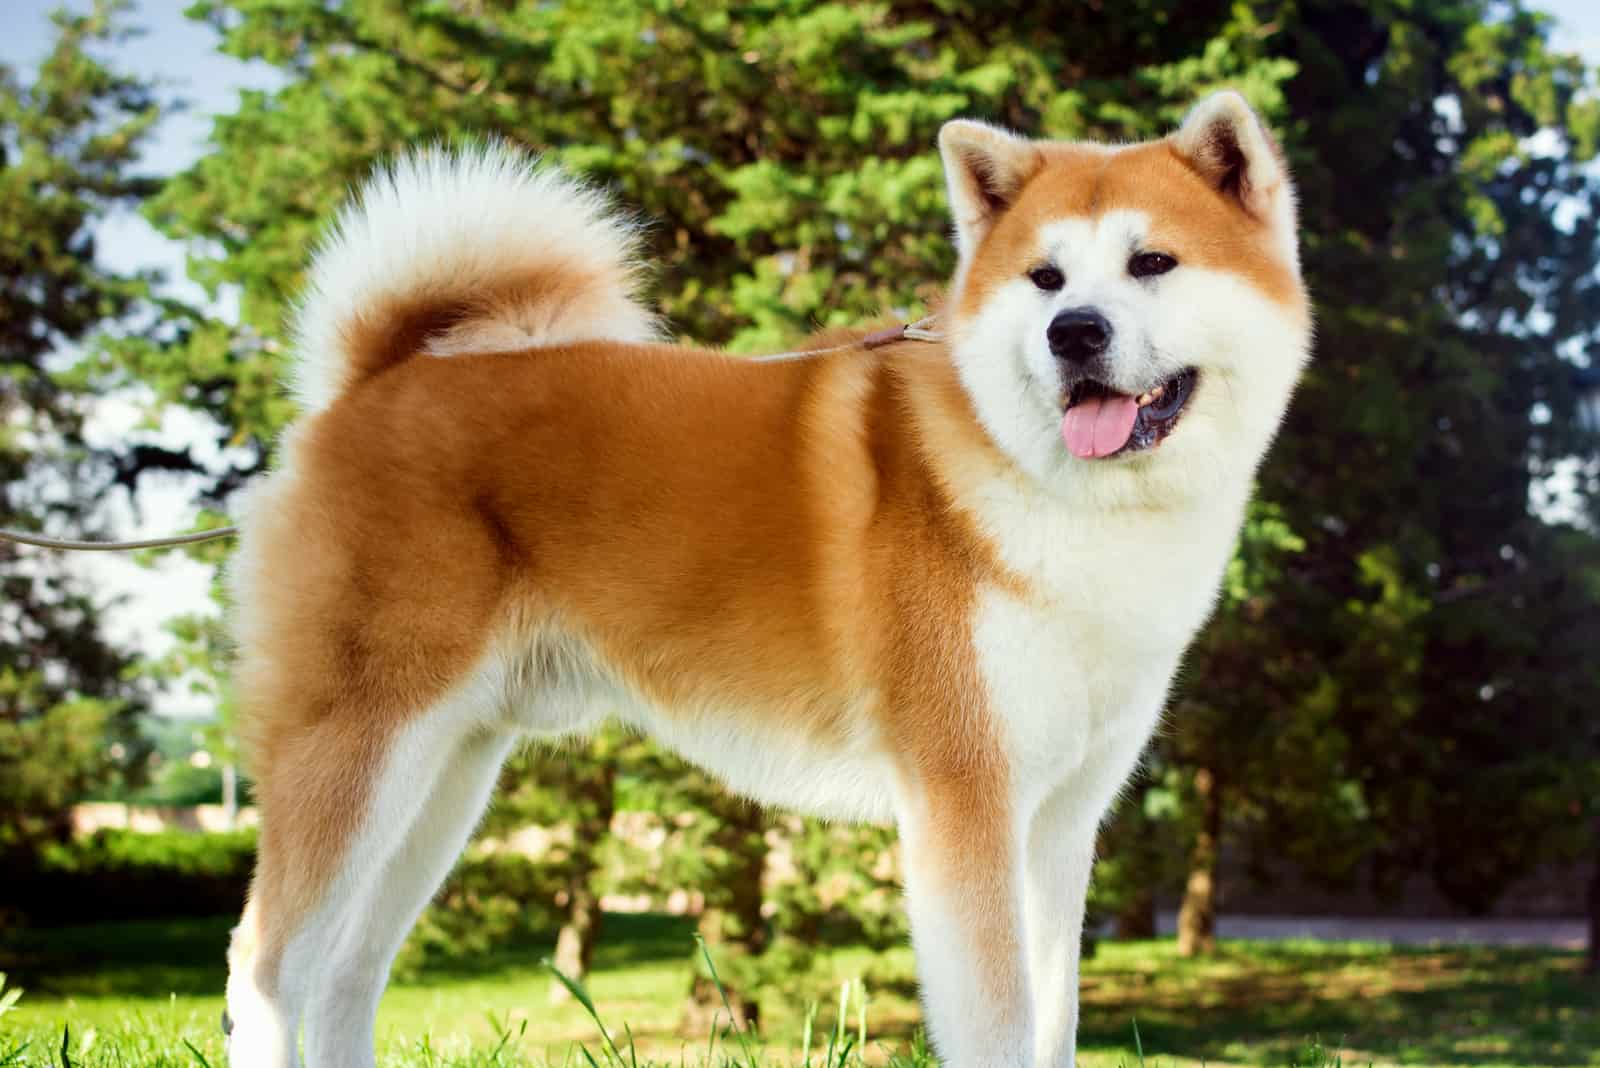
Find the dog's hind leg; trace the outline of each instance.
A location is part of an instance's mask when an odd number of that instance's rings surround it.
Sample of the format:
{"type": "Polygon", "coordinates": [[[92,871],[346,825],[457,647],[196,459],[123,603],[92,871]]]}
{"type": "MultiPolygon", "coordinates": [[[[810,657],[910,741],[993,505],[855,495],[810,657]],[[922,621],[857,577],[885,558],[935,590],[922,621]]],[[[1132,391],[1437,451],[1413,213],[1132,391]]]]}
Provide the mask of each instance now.
{"type": "Polygon", "coordinates": [[[329,719],[272,738],[257,757],[255,795],[263,825],[250,900],[230,943],[225,1025],[231,1068],[294,1068],[299,1064],[298,1037],[300,1021],[321,956],[342,914],[342,902],[350,896],[360,827],[386,747],[380,732],[357,731],[349,721],[329,719]]]}
{"type": "Polygon", "coordinates": [[[486,806],[499,770],[515,736],[479,727],[453,740],[431,737],[444,759],[421,761],[421,766],[395,767],[386,774],[371,820],[409,821],[409,827],[383,838],[394,847],[388,857],[360,874],[360,886],[349,898],[336,940],[329,944],[305,1014],[305,1054],[310,1067],[362,1068],[374,1064],[374,1019],[393,959],[418,916],[455,863],[486,806]]]}
{"type": "Polygon", "coordinates": [[[228,998],[230,1063],[236,1068],[295,1068],[298,1025],[305,1019],[307,1056],[312,1068],[372,1064],[372,1017],[392,958],[417,914],[449,868],[482,811],[512,737],[493,717],[491,700],[480,680],[421,714],[399,722],[379,717],[333,716],[269,742],[260,765],[256,790],[263,828],[252,898],[230,948],[228,998]]]}

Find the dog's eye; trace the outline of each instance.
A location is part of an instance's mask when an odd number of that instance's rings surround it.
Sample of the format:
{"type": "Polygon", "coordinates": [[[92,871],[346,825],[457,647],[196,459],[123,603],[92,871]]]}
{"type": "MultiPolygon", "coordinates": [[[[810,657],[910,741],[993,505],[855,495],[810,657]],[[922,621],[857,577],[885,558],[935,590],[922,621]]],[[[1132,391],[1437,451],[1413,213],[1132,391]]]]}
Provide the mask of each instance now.
{"type": "Polygon", "coordinates": [[[1171,255],[1159,252],[1140,252],[1131,257],[1128,266],[1128,271],[1135,278],[1153,277],[1167,273],[1178,265],[1178,261],[1171,255]]]}
{"type": "Polygon", "coordinates": [[[1065,279],[1061,271],[1054,266],[1049,264],[1032,269],[1028,274],[1029,278],[1037,288],[1043,291],[1052,292],[1059,290],[1063,287],[1065,279]]]}

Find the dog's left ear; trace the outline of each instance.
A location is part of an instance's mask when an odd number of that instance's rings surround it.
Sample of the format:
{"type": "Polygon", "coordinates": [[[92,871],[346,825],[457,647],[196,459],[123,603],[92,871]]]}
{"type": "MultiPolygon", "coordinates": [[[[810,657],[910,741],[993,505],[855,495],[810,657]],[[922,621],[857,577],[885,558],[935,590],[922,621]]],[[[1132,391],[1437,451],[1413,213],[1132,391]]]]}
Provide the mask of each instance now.
{"type": "Polygon", "coordinates": [[[1237,201],[1251,215],[1264,222],[1272,220],[1274,206],[1280,196],[1291,196],[1287,171],[1276,143],[1244,98],[1235,91],[1221,91],[1200,100],[1171,139],[1176,151],[1217,190],[1237,201]]]}
{"type": "Polygon", "coordinates": [[[955,224],[958,247],[963,256],[970,255],[989,228],[1011,205],[1024,184],[1040,165],[1039,156],[1031,142],[997,127],[971,120],[953,120],[944,124],[939,133],[939,145],[945,171],[950,206],[955,224]]]}

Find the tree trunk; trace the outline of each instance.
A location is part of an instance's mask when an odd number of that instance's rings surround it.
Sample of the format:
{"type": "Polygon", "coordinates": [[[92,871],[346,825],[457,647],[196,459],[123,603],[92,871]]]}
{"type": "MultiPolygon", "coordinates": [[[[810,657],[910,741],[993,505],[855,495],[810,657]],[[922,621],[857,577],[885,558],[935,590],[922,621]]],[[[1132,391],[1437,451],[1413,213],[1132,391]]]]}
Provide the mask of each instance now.
{"type": "Polygon", "coordinates": [[[715,889],[708,889],[706,908],[697,927],[716,966],[722,989],[703,970],[703,962],[697,961],[685,1013],[684,1029],[690,1033],[704,1033],[719,1013],[724,1026],[728,1023],[724,995],[741,1027],[756,1025],[760,1008],[738,976],[748,970],[748,961],[766,950],[768,935],[766,919],[761,913],[766,856],[765,821],[759,809],[739,799],[724,796],[711,807],[719,824],[712,841],[723,849],[728,861],[717,874],[715,889]]]}
{"type": "Polygon", "coordinates": [[[1201,823],[1190,857],[1189,874],[1178,920],[1178,949],[1180,956],[1191,957],[1212,952],[1215,948],[1217,866],[1222,814],[1221,788],[1212,769],[1202,768],[1195,772],[1194,785],[1201,808],[1201,823]]]}
{"type": "MultiPolygon", "coordinates": [[[[572,980],[580,982],[586,977],[592,958],[594,947],[603,927],[603,918],[598,899],[585,881],[571,888],[567,917],[559,932],[553,959],[555,968],[572,980]]],[[[559,983],[552,983],[550,990],[550,1004],[560,1004],[570,999],[571,995],[565,986],[559,983]]]]}
{"type": "MultiPolygon", "coordinates": [[[[581,803],[574,806],[581,815],[573,826],[574,839],[566,884],[567,915],[558,935],[553,961],[556,968],[569,978],[580,982],[586,977],[603,924],[603,915],[598,897],[592,886],[594,874],[599,868],[598,850],[609,830],[614,810],[615,761],[595,761],[591,771],[580,775],[572,789],[579,794],[581,803]]],[[[559,1004],[571,998],[564,984],[551,983],[550,1004],[559,1004]]]]}
{"type": "Polygon", "coordinates": [[[1118,910],[1114,918],[1116,937],[1120,939],[1152,939],[1156,934],[1155,896],[1149,889],[1142,889],[1129,896],[1118,910]]]}
{"type": "Polygon", "coordinates": [[[238,801],[238,786],[237,765],[231,759],[222,765],[222,801],[224,812],[224,825],[229,832],[237,829],[239,808],[238,801]]]}
{"type": "Polygon", "coordinates": [[[1596,821],[1595,827],[1596,847],[1596,855],[1588,893],[1588,913],[1589,923],[1586,968],[1587,974],[1600,977],[1600,821],[1596,821]]]}

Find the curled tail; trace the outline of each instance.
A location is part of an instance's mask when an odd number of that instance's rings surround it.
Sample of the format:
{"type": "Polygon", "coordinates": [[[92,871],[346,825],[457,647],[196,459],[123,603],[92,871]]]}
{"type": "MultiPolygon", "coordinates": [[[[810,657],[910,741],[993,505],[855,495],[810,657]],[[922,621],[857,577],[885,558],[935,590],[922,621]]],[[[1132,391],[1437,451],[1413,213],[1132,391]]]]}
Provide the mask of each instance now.
{"type": "Polygon", "coordinates": [[[314,258],[307,289],[296,317],[295,393],[306,411],[322,410],[353,384],[413,355],[510,350],[580,340],[649,340],[657,335],[657,319],[637,300],[636,228],[615,212],[607,197],[509,146],[498,143],[458,150],[434,148],[407,155],[371,178],[341,214],[335,227],[314,258]]]}

